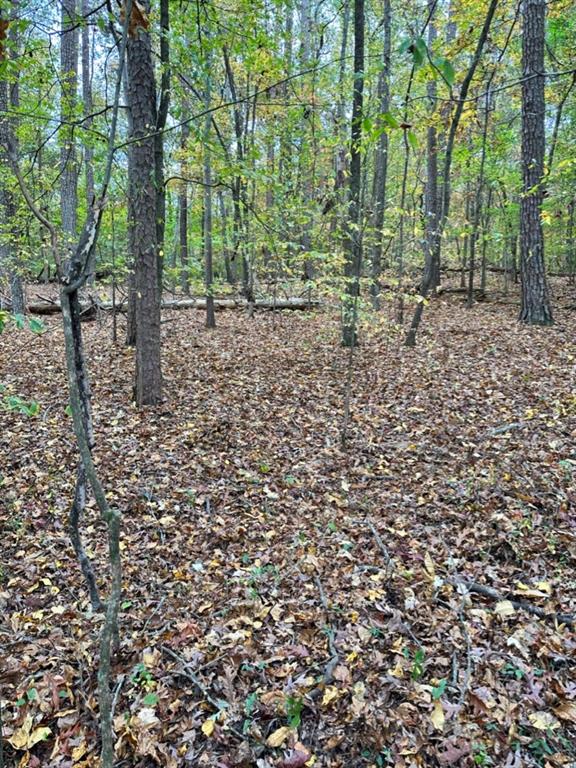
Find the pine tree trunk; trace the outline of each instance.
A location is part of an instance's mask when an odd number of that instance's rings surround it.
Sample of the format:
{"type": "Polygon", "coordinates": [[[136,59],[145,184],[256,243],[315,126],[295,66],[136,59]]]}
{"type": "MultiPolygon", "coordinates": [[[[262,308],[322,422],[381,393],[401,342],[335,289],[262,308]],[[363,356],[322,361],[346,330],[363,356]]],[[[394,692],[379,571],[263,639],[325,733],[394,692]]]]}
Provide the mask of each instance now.
{"type": "Polygon", "coordinates": [[[544,241],[541,218],[541,211],[544,193],[543,187],[545,142],[545,130],[544,55],[546,0],[523,0],[522,74],[522,158],[523,192],[520,203],[520,259],[521,263],[522,303],[519,320],[527,324],[550,325],[553,320],[545,272],[544,253],[544,241]]]}
{"type": "Polygon", "coordinates": [[[138,406],[160,403],[162,395],[162,384],[160,354],[160,289],[158,275],[157,230],[156,226],[157,202],[155,180],[156,142],[152,133],[156,125],[156,89],[150,37],[149,32],[141,26],[134,25],[134,30],[129,39],[127,48],[128,102],[130,113],[131,139],[135,140],[130,149],[129,176],[129,219],[128,226],[129,248],[133,263],[133,289],[131,296],[134,306],[136,353],[136,365],[134,395],[138,406]]]}

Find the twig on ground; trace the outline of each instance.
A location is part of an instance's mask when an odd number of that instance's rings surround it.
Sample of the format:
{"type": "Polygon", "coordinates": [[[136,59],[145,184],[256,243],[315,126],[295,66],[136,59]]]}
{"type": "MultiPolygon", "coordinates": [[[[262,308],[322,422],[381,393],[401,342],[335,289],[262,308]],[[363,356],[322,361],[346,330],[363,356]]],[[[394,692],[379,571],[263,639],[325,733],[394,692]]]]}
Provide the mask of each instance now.
{"type": "Polygon", "coordinates": [[[321,602],[325,612],[326,618],[326,631],[328,642],[328,646],[331,657],[326,666],[324,672],[324,681],[327,685],[332,681],[334,670],[339,660],[339,654],[334,641],[334,633],[328,618],[329,608],[321,581],[318,575],[315,580],[319,593],[321,602]]]}
{"type": "Polygon", "coordinates": [[[114,692],[111,707],[111,718],[113,722],[116,706],[120,692],[126,678],[126,674],[121,674],[118,679],[114,692]]]}
{"type": "Polygon", "coordinates": [[[161,609],[166,599],[166,595],[164,595],[150,614],[146,620],[142,629],[142,633],[146,631],[152,619],[161,609]]]}
{"type": "Polygon", "coordinates": [[[386,579],[389,580],[392,571],[394,567],[394,561],[375,526],[370,520],[366,519],[361,520],[359,519],[354,521],[353,523],[365,525],[369,528],[375,540],[378,547],[383,555],[386,567],[386,579]]]}
{"type": "MultiPolygon", "coordinates": [[[[218,711],[222,710],[222,702],[212,696],[207,687],[197,676],[191,668],[190,664],[178,654],[168,647],[162,644],[161,648],[162,652],[170,656],[182,666],[182,672],[198,689],[209,703],[218,711]]],[[[247,736],[231,725],[227,723],[226,729],[234,734],[244,741],[247,739],[247,736]]]]}
{"type": "Polygon", "coordinates": [[[458,709],[461,709],[464,705],[467,692],[469,688],[472,671],[472,651],[470,638],[463,615],[464,603],[463,601],[458,612],[458,620],[459,620],[466,645],[466,656],[467,660],[464,680],[462,685],[458,702],[458,709]]]}
{"type": "Polygon", "coordinates": [[[499,592],[493,588],[457,577],[447,579],[448,583],[456,587],[461,586],[465,587],[469,592],[479,594],[492,600],[499,601],[508,600],[515,608],[523,610],[537,617],[545,620],[552,621],[569,626],[573,626],[576,622],[576,617],[572,614],[566,614],[553,612],[549,612],[542,608],[530,604],[525,601],[515,599],[499,592]]]}

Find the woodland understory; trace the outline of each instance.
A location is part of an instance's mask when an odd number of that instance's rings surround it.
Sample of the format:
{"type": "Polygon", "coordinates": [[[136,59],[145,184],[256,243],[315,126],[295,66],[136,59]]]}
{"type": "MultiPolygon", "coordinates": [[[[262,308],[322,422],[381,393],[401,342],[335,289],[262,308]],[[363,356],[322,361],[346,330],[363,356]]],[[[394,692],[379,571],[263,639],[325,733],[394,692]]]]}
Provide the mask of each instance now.
{"type": "MultiPolygon", "coordinates": [[[[123,589],[119,649],[113,658],[114,708],[117,766],[255,766],[259,768],[313,766],[576,766],[575,635],[566,619],[576,614],[576,414],[574,320],[573,287],[552,279],[556,324],[548,328],[519,325],[517,304],[488,301],[468,310],[454,294],[432,299],[417,348],[406,348],[386,309],[361,325],[361,345],[354,350],[350,421],[345,447],[341,435],[349,351],[340,347],[340,326],[336,311],[273,313],[220,312],[217,329],[207,330],[202,311],[163,312],[164,402],[141,412],[132,403],[133,350],[111,342],[110,315],[83,325],[93,394],[96,463],[110,502],[122,512],[123,589]]],[[[100,614],[93,614],[66,528],[78,457],[69,416],[61,319],[51,315],[42,335],[8,328],[0,338],[6,391],[40,403],[36,417],[2,411],[0,491],[0,638],[5,765],[26,768],[99,765],[96,675],[100,614]]],[[[104,524],[90,501],[82,525],[99,580],[107,584],[104,524]]]]}

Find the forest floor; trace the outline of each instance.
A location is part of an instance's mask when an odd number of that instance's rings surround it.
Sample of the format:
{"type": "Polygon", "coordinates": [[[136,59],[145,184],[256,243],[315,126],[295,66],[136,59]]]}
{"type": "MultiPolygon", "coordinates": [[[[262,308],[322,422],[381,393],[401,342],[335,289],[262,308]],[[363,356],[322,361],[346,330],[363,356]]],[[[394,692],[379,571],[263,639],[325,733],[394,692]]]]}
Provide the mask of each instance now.
{"type": "MultiPolygon", "coordinates": [[[[576,614],[576,344],[573,313],[558,310],[554,328],[525,328],[516,323],[518,307],[487,302],[469,311],[452,295],[428,306],[417,349],[407,350],[385,320],[364,330],[355,355],[348,440],[343,448],[341,434],[348,353],[339,346],[338,318],[321,313],[260,314],[218,313],[216,331],[205,330],[201,311],[166,312],[164,325],[165,404],[139,413],[131,404],[133,352],[110,341],[110,319],[83,324],[93,389],[97,464],[111,503],[121,509],[124,580],[120,649],[114,660],[118,766],[298,768],[302,766],[576,766],[576,635],[551,615],[540,618],[517,604],[519,600],[548,614],[576,614]],[[497,590],[501,601],[455,585],[460,579],[497,590]]],[[[42,335],[12,329],[0,336],[0,375],[9,392],[40,403],[36,418],[0,411],[0,675],[6,764],[30,768],[98,765],[96,677],[100,615],[93,615],[68,538],[66,519],[75,480],[76,456],[67,405],[60,319],[51,316],[42,335]]],[[[84,533],[105,594],[105,534],[92,503],[84,521],[84,533]]]]}

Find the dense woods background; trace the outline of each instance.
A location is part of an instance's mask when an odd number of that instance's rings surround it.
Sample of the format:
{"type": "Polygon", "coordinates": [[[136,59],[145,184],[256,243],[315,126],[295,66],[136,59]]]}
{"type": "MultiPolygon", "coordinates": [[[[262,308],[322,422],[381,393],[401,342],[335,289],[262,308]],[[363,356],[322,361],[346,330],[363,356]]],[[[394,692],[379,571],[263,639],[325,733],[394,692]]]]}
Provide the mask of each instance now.
{"type": "Polygon", "coordinates": [[[395,0],[127,0],[123,2],[0,0],[0,529],[6,545],[0,560],[0,738],[0,766],[276,766],[569,766],[575,763],[576,692],[573,679],[576,535],[574,351],[576,75],[576,12],[570,0],[434,0],[400,3],[395,0]]]}

